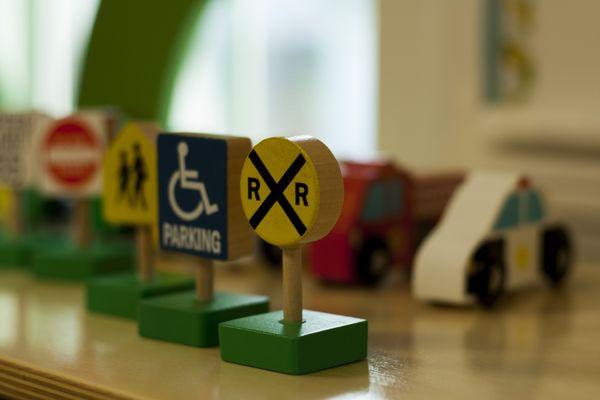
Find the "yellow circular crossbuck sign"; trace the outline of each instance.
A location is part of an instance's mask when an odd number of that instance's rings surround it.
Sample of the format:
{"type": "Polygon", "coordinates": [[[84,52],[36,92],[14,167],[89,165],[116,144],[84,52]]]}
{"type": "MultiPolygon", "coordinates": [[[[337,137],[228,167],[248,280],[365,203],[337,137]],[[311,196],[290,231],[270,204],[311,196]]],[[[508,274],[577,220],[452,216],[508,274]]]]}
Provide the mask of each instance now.
{"type": "Polygon", "coordinates": [[[337,220],[343,201],[343,185],[339,166],[334,156],[324,144],[316,139],[306,136],[300,136],[289,138],[269,138],[257,144],[245,160],[242,170],[240,183],[242,206],[251,226],[261,238],[270,243],[282,247],[292,246],[317,240],[329,232],[337,220]]]}

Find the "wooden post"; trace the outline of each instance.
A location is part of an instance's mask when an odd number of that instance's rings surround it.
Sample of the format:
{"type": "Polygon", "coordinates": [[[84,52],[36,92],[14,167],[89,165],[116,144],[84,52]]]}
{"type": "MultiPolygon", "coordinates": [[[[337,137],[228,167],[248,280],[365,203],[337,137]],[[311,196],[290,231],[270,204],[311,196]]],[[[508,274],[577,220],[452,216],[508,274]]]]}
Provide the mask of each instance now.
{"type": "Polygon", "coordinates": [[[284,321],[291,322],[302,322],[302,311],[303,307],[302,290],[302,246],[295,246],[297,247],[285,248],[282,249],[283,277],[283,301],[284,321]]]}
{"type": "Polygon", "coordinates": [[[142,281],[147,282],[151,281],[154,277],[155,266],[154,265],[154,252],[152,246],[152,240],[151,227],[146,225],[141,225],[136,227],[135,235],[136,239],[136,256],[138,276],[142,281]]]}
{"type": "Polygon", "coordinates": [[[199,258],[199,263],[195,269],[195,281],[196,295],[199,300],[205,301],[209,301],[213,299],[214,289],[214,264],[212,259],[199,258]]]}
{"type": "Polygon", "coordinates": [[[91,239],[91,232],[89,210],[89,199],[85,198],[79,198],[75,200],[74,211],[73,239],[78,248],[85,248],[89,246],[91,239]]]}

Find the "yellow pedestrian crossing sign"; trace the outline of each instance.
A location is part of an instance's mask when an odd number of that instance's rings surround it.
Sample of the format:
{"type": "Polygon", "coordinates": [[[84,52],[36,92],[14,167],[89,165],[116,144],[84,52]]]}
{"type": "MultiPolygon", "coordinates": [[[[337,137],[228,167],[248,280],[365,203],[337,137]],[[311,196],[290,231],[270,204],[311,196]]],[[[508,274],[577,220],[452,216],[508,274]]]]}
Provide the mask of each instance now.
{"type": "Polygon", "coordinates": [[[128,123],[117,135],[111,144],[105,156],[105,161],[103,185],[103,208],[106,219],[110,222],[118,224],[146,225],[150,224],[155,225],[157,218],[157,189],[156,148],[155,139],[159,129],[155,124],[141,123],[128,123]]]}
{"type": "Polygon", "coordinates": [[[251,226],[261,238],[270,243],[281,247],[292,246],[317,240],[329,232],[337,220],[343,200],[343,184],[338,164],[334,156],[323,143],[309,136],[298,136],[289,138],[269,138],[258,143],[248,155],[243,165],[240,184],[242,206],[251,226]]]}

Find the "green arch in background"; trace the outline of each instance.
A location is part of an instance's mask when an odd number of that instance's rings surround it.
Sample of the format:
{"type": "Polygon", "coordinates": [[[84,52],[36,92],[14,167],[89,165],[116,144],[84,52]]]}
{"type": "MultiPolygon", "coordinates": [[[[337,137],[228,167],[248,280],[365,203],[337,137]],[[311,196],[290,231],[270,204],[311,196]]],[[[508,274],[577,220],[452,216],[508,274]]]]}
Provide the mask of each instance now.
{"type": "MultiPolygon", "coordinates": [[[[77,108],[115,106],[127,116],[136,119],[151,120],[166,125],[168,109],[177,73],[193,30],[208,0],[101,0],[81,72],[77,108]]],[[[97,232],[110,233],[113,229],[104,221],[101,210],[101,199],[93,199],[91,210],[93,223],[97,232]]]]}
{"type": "Polygon", "coordinates": [[[194,27],[197,22],[204,7],[209,0],[102,0],[96,18],[84,61],[79,86],[78,107],[116,106],[131,118],[152,120],[166,124],[168,107],[173,89],[175,78],[194,27]]]}

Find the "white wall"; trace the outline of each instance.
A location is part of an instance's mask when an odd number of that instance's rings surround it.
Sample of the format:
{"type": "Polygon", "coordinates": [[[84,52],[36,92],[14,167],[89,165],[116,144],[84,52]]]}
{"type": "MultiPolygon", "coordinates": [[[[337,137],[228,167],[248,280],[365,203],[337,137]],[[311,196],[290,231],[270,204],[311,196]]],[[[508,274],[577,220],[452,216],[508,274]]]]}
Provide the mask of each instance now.
{"type": "Polygon", "coordinates": [[[584,258],[600,259],[600,128],[600,114],[597,110],[600,103],[600,25],[596,22],[600,11],[600,2],[592,0],[541,0],[537,2],[537,26],[534,42],[539,74],[534,92],[527,103],[500,107],[487,105],[482,98],[482,58],[481,53],[483,1],[475,0],[401,0],[380,0],[380,68],[379,149],[392,154],[398,160],[412,166],[432,166],[455,165],[471,167],[482,166],[523,170],[531,174],[546,191],[553,209],[575,225],[584,258]]]}
{"type": "Polygon", "coordinates": [[[379,149],[408,164],[422,166],[437,162],[446,162],[450,157],[444,150],[449,139],[447,130],[449,121],[448,95],[449,81],[447,72],[448,58],[444,37],[449,27],[449,8],[444,2],[432,0],[410,1],[380,0],[380,66],[379,99],[379,149]]]}

